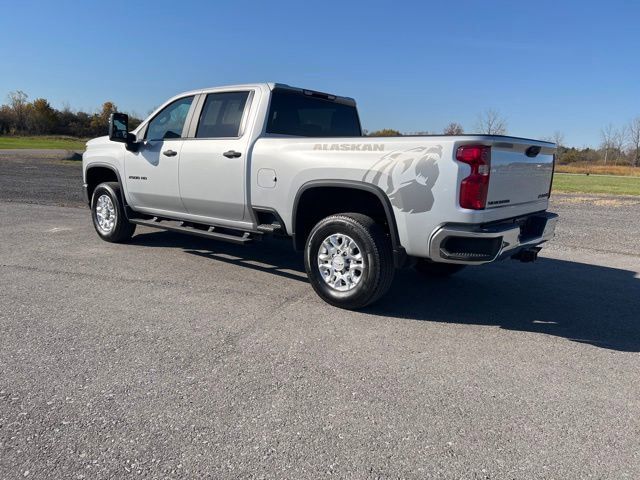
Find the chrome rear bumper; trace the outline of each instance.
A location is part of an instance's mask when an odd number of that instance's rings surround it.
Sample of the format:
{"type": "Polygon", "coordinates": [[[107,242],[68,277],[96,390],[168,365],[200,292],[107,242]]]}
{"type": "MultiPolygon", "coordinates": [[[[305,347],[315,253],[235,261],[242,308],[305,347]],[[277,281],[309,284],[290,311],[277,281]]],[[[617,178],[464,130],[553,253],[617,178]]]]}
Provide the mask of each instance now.
{"type": "Polygon", "coordinates": [[[535,247],[553,238],[558,218],[557,214],[542,212],[504,222],[484,225],[445,225],[437,229],[431,237],[429,250],[430,254],[430,259],[436,262],[466,264],[480,264],[487,263],[515,255],[521,250],[535,247]]]}

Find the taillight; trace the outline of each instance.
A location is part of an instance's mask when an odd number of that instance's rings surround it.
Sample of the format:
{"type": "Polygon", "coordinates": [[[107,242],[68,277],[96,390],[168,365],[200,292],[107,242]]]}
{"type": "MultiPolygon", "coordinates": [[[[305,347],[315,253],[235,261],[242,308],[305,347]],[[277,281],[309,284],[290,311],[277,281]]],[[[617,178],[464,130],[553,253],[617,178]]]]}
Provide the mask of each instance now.
{"type": "Polygon", "coordinates": [[[477,210],[484,209],[486,206],[490,174],[491,152],[491,147],[487,146],[481,146],[472,145],[468,146],[460,146],[457,150],[456,155],[456,159],[461,162],[468,164],[471,168],[471,174],[462,180],[460,190],[460,207],[477,210]]]}

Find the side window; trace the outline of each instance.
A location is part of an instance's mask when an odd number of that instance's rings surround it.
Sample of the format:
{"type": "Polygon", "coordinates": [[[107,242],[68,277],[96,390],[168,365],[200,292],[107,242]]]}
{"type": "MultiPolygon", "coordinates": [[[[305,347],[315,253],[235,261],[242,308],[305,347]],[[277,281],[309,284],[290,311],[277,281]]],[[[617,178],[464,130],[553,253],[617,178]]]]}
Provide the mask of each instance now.
{"type": "Polygon", "coordinates": [[[236,137],[239,135],[240,126],[247,99],[250,92],[244,91],[242,92],[232,92],[214,93],[208,94],[201,113],[196,133],[196,138],[213,138],[236,137]]]}
{"type": "Polygon", "coordinates": [[[194,96],[181,98],[175,101],[167,106],[156,115],[149,123],[147,130],[146,139],[151,140],[170,139],[181,138],[184,125],[194,96]]]}

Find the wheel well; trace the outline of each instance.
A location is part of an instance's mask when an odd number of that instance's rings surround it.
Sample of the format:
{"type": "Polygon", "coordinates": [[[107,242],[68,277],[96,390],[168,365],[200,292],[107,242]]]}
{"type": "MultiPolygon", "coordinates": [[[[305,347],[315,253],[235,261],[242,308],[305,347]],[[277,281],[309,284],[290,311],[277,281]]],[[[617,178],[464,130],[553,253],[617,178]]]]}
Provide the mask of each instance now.
{"type": "Polygon", "coordinates": [[[88,169],[86,174],[86,178],[88,197],[90,201],[95,189],[100,183],[107,182],[118,182],[119,180],[117,175],[115,171],[110,168],[97,166],[88,169]]]}
{"type": "Polygon", "coordinates": [[[379,196],[371,191],[348,186],[318,186],[305,189],[298,197],[295,208],[293,221],[294,245],[297,250],[303,250],[307,238],[314,226],[322,219],[333,214],[350,212],[363,214],[369,216],[391,234],[392,241],[395,245],[395,225],[389,215],[393,215],[384,205],[379,196]]]}

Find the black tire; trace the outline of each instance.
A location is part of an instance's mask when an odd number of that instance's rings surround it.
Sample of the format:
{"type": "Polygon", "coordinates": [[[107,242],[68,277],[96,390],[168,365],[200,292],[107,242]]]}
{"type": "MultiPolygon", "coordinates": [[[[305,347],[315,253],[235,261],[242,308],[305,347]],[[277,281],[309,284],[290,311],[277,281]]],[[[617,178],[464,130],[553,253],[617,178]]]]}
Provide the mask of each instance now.
{"type": "Polygon", "coordinates": [[[392,283],[395,271],[391,244],[388,234],[368,216],[356,213],[346,213],[328,216],[315,225],[306,241],[304,258],[306,271],[311,284],[316,293],[329,304],[341,308],[352,310],[362,308],[375,302],[387,292],[392,283]],[[318,253],[324,240],[333,234],[340,234],[347,235],[356,242],[362,254],[365,267],[357,284],[349,290],[341,291],[335,289],[325,281],[318,265],[318,253]]]}
{"type": "Polygon", "coordinates": [[[121,190],[118,182],[105,182],[98,185],[95,189],[92,196],[91,205],[92,219],[95,230],[102,239],[108,242],[117,243],[121,243],[130,240],[134,233],[136,225],[129,222],[125,214],[124,207],[121,200],[121,190]],[[113,227],[108,231],[103,230],[98,222],[97,209],[98,198],[106,194],[111,199],[115,212],[115,221],[113,227]]]}
{"type": "Polygon", "coordinates": [[[418,259],[414,267],[416,271],[428,277],[440,277],[438,278],[447,277],[453,275],[465,268],[466,265],[433,262],[425,259],[418,259]]]}

